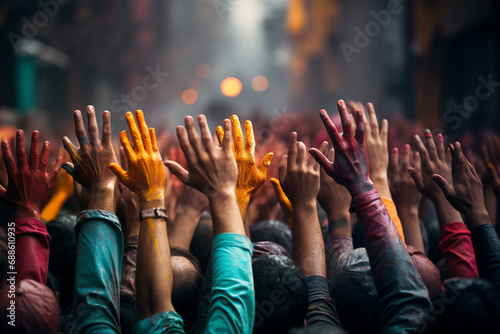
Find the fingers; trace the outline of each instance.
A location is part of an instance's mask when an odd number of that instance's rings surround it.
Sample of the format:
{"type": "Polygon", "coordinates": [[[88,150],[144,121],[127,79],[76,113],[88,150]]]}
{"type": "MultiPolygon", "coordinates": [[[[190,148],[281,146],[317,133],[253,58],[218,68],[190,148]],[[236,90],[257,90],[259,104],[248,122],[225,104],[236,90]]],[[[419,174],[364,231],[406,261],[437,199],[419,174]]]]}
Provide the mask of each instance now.
{"type": "Polygon", "coordinates": [[[195,127],[193,118],[189,116],[185,118],[185,127],[187,131],[189,142],[195,153],[198,159],[204,163],[205,163],[209,160],[208,155],[206,151],[203,146],[197,131],[195,127]]]}
{"type": "Polygon", "coordinates": [[[152,150],[152,146],[151,139],[148,127],[145,120],[142,110],[136,110],[135,112],[135,116],[137,120],[139,130],[141,135],[142,141],[143,146],[146,151],[151,152],[152,150]]]}
{"type": "Polygon", "coordinates": [[[245,145],[246,152],[252,155],[254,155],[255,151],[255,143],[253,127],[252,122],[247,120],[245,123],[245,134],[246,140],[245,138],[246,147],[245,145]]]}
{"type": "Polygon", "coordinates": [[[446,198],[452,198],[456,197],[456,194],[452,186],[448,184],[448,183],[441,175],[435,174],[431,177],[434,181],[439,187],[443,192],[446,198]]]}
{"type": "Polygon", "coordinates": [[[222,143],[224,136],[224,131],[222,127],[221,126],[217,126],[216,131],[216,135],[220,145],[222,145],[222,143]]]}
{"type": "Polygon", "coordinates": [[[328,149],[328,143],[327,141],[323,141],[320,146],[318,150],[325,155],[327,155],[329,150],[328,149]]]}
{"type": "Polygon", "coordinates": [[[69,175],[73,176],[74,171],[74,167],[73,163],[68,162],[64,162],[62,165],[62,167],[69,175]]]}
{"type": "Polygon", "coordinates": [[[389,157],[389,169],[388,167],[389,174],[392,178],[399,174],[399,151],[397,147],[394,147],[391,151],[389,157]]]}
{"type": "Polygon", "coordinates": [[[280,196],[282,191],[282,186],[281,188],[280,181],[278,179],[274,178],[270,178],[270,181],[273,186],[274,189],[277,195],[280,196]]]}
{"type": "Polygon", "coordinates": [[[284,179],[286,175],[287,167],[287,156],[285,153],[282,158],[280,164],[278,168],[278,173],[280,182],[284,182],[284,179]]]}
{"type": "Polygon", "coordinates": [[[297,156],[297,133],[293,131],[290,135],[289,139],[288,148],[288,152],[287,156],[288,156],[287,160],[289,168],[290,168],[296,164],[297,156]]]}
{"type": "Polygon", "coordinates": [[[131,112],[127,112],[126,115],[126,120],[128,125],[133,146],[135,151],[137,152],[143,150],[144,150],[144,148],[141,137],[141,134],[137,126],[133,116],[131,112]]]}
{"type": "Polygon", "coordinates": [[[27,167],[27,161],[25,148],[24,141],[24,133],[22,130],[18,130],[16,136],[16,153],[17,157],[18,165],[19,168],[23,168],[27,167]]]}
{"type": "Polygon", "coordinates": [[[456,178],[457,177],[461,177],[465,176],[466,172],[466,160],[462,150],[459,142],[455,142],[455,144],[454,145],[450,145],[450,149],[454,159],[455,165],[456,178]]]}
{"type": "Polygon", "coordinates": [[[333,173],[333,165],[325,156],[325,155],[318,150],[314,148],[310,148],[309,152],[314,158],[319,165],[324,169],[327,174],[329,174],[333,173]]]}
{"type": "Polygon", "coordinates": [[[72,144],[72,143],[67,137],[63,137],[62,141],[63,143],[64,148],[69,155],[71,160],[73,161],[77,161],[79,159],[76,147],[72,144]]]}
{"type": "Polygon", "coordinates": [[[198,119],[198,122],[202,141],[205,148],[209,153],[213,151],[214,145],[211,133],[205,116],[203,115],[199,115],[197,119],[198,119]]]}
{"type": "Polygon", "coordinates": [[[306,163],[306,147],[304,143],[300,141],[297,144],[297,165],[302,165],[306,163]]]}
{"type": "Polygon", "coordinates": [[[444,142],[443,135],[440,133],[438,133],[437,136],[437,141],[436,146],[437,150],[437,154],[440,160],[445,160],[445,155],[446,155],[444,146],[444,142]]]}
{"type": "Polygon", "coordinates": [[[414,138],[415,143],[416,147],[419,152],[424,164],[429,164],[430,162],[429,154],[428,153],[427,148],[426,148],[418,135],[415,135],[414,138]]]}
{"type": "Polygon", "coordinates": [[[180,179],[184,184],[189,186],[189,174],[187,170],[186,170],[176,162],[168,160],[164,162],[165,166],[169,169],[171,173],[180,179]]]}
{"type": "Polygon", "coordinates": [[[325,127],[334,146],[339,144],[342,142],[342,138],[338,132],[337,128],[335,126],[328,115],[324,109],[323,108],[320,112],[320,116],[323,123],[325,127]]]}
{"type": "Polygon", "coordinates": [[[348,112],[344,101],[340,99],[337,103],[337,105],[338,109],[342,123],[343,129],[343,137],[346,138],[351,138],[352,136],[352,128],[350,120],[348,116],[348,112]]]}
{"type": "Polygon", "coordinates": [[[429,158],[434,161],[438,160],[437,150],[436,147],[432,134],[428,128],[424,132],[424,140],[425,146],[427,149],[429,158]]]}
{"type": "Polygon", "coordinates": [[[78,140],[80,144],[80,148],[88,144],[88,140],[87,135],[85,131],[83,119],[80,110],[75,110],[73,116],[74,117],[75,131],[78,140]]]}
{"type": "Polygon", "coordinates": [[[197,161],[195,152],[189,142],[189,140],[186,129],[185,128],[181,126],[177,126],[176,128],[176,132],[181,149],[185,155],[188,166],[196,164],[197,161]]]}
{"type": "Polygon", "coordinates": [[[159,148],[157,143],[157,139],[156,135],[155,130],[154,128],[149,128],[149,134],[151,142],[152,147],[152,151],[155,153],[157,153],[159,152],[159,148]]]}
{"type": "Polygon", "coordinates": [[[4,160],[8,174],[11,175],[16,171],[16,164],[9,145],[7,141],[6,140],[2,140],[2,147],[4,160]]]}
{"type": "Polygon", "coordinates": [[[111,146],[112,142],[111,141],[111,117],[110,112],[106,110],[106,111],[103,112],[103,122],[102,135],[102,139],[101,141],[103,145],[107,146],[111,146]]]}
{"type": "Polygon", "coordinates": [[[411,167],[407,170],[414,181],[420,193],[421,192],[425,189],[423,179],[421,174],[419,170],[418,172],[414,167],[411,167]]]}
{"type": "Polygon", "coordinates": [[[379,127],[377,118],[374,107],[372,103],[368,103],[366,106],[370,118],[369,122],[370,122],[369,126],[372,133],[377,136],[379,135],[379,127]]]}
{"type": "Polygon", "coordinates": [[[270,165],[273,158],[274,153],[267,153],[261,161],[259,165],[258,169],[263,175],[267,175],[267,170],[270,165]]]}
{"type": "Polygon", "coordinates": [[[124,171],[119,165],[115,163],[110,163],[112,164],[109,164],[108,168],[119,178],[120,182],[127,186],[128,182],[128,177],[127,172],[124,171]]]}
{"type": "MultiPolygon", "coordinates": [[[[61,168],[63,161],[62,157],[60,155],[56,160],[55,164],[54,165],[49,173],[48,178],[49,176],[49,182],[53,182],[57,176],[61,168]]],[[[44,172],[46,168],[45,166],[44,170],[44,172]]],[[[47,141],[46,143],[48,143],[47,141]]]]}
{"type": "Polygon", "coordinates": [[[95,114],[95,110],[93,106],[89,105],[86,109],[87,110],[88,124],[88,133],[91,145],[95,145],[99,143],[99,139],[98,128],[97,122],[95,114]]]}
{"type": "Polygon", "coordinates": [[[38,164],[38,169],[43,172],[45,172],[47,168],[49,159],[50,145],[51,144],[47,141],[46,140],[43,144],[42,148],[42,152],[39,165],[38,164]]]}
{"type": "Polygon", "coordinates": [[[228,155],[228,154],[232,154],[231,131],[231,123],[228,118],[223,121],[223,128],[222,133],[223,131],[223,136],[221,142],[221,146],[224,152],[228,155]]]}
{"type": "MultiPolygon", "coordinates": [[[[400,172],[406,174],[410,165],[411,161],[411,153],[412,153],[410,145],[406,144],[405,144],[400,156],[400,172]]],[[[417,167],[414,161],[414,167],[418,170],[420,170],[420,160],[417,167]]]]}
{"type": "Polygon", "coordinates": [[[363,113],[361,110],[357,110],[356,113],[356,120],[355,118],[356,124],[356,133],[355,138],[357,142],[361,144],[364,143],[365,137],[365,127],[363,117],[363,113]]]}
{"type": "Polygon", "coordinates": [[[132,158],[135,154],[134,148],[132,146],[130,142],[126,131],[124,129],[120,134],[120,141],[126,157],[128,159],[126,160],[131,160],[132,158]]]}
{"type": "Polygon", "coordinates": [[[420,154],[419,152],[415,152],[413,156],[413,167],[419,174],[421,171],[421,159],[420,154]]]}
{"type": "Polygon", "coordinates": [[[239,153],[244,151],[243,136],[238,116],[234,115],[231,116],[232,130],[234,141],[235,153],[239,153]]]}
{"type": "Polygon", "coordinates": [[[320,166],[319,165],[316,161],[312,155],[307,155],[307,166],[312,169],[312,170],[316,172],[320,170],[320,166]]]}
{"type": "Polygon", "coordinates": [[[34,170],[37,169],[38,165],[39,151],[39,132],[35,130],[32,134],[31,143],[30,153],[29,158],[29,166],[30,170],[34,170]]]}
{"type": "Polygon", "coordinates": [[[123,169],[128,169],[128,162],[125,151],[123,147],[120,147],[120,154],[119,152],[120,158],[120,163],[123,169]]]}
{"type": "Polygon", "coordinates": [[[383,142],[386,143],[387,143],[388,133],[388,129],[389,125],[387,120],[383,118],[380,133],[380,137],[383,142]]]}

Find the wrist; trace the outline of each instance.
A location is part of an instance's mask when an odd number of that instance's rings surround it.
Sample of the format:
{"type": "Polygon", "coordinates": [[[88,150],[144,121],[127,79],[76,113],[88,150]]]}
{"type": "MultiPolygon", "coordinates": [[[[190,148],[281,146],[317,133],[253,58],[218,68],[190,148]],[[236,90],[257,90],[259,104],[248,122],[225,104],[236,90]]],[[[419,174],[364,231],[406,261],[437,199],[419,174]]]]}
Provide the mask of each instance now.
{"type": "Polygon", "coordinates": [[[350,194],[352,199],[353,199],[362,194],[371,191],[375,189],[373,182],[369,179],[367,179],[351,184],[348,188],[348,190],[350,194]]]}
{"type": "Polygon", "coordinates": [[[491,224],[491,220],[489,214],[486,210],[487,209],[479,209],[475,210],[471,210],[471,212],[464,213],[467,219],[467,224],[470,230],[471,230],[478,226],[485,224],[491,224]]]}
{"type": "Polygon", "coordinates": [[[106,187],[98,187],[96,188],[90,189],[89,202],[88,209],[93,210],[102,210],[112,212],[114,212],[114,189],[110,189],[106,187]]]}
{"type": "Polygon", "coordinates": [[[310,199],[310,200],[294,202],[291,203],[292,206],[293,214],[303,212],[314,212],[315,215],[317,212],[316,200],[314,199],[310,199]]]}
{"type": "Polygon", "coordinates": [[[14,208],[13,219],[26,218],[32,218],[38,220],[40,220],[40,209],[38,209],[26,206],[17,206],[14,208]]]}
{"type": "Polygon", "coordinates": [[[160,208],[165,209],[165,201],[164,196],[160,196],[160,197],[148,200],[144,199],[140,199],[140,210],[145,210],[155,208],[160,208]]]}

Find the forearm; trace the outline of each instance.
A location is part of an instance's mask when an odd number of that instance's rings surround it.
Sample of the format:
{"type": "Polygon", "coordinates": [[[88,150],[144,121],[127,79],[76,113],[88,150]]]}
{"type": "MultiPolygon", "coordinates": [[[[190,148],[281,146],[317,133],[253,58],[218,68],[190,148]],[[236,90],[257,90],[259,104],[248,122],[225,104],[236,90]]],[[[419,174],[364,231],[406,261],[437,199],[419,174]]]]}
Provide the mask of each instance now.
{"type": "Polygon", "coordinates": [[[203,212],[201,212],[191,207],[187,206],[181,204],[177,210],[177,214],[175,215],[175,219],[170,230],[168,234],[169,241],[171,246],[175,246],[186,249],[189,249],[190,244],[193,236],[196,229],[197,224],[203,212]]]}
{"type": "Polygon", "coordinates": [[[472,245],[471,234],[464,223],[460,222],[451,222],[441,226],[440,230],[442,239],[439,244],[442,253],[446,263],[448,278],[453,278],[457,277],[464,278],[479,278],[474,250],[472,245]]]}
{"type": "Polygon", "coordinates": [[[425,254],[425,249],[420,228],[419,218],[418,213],[418,207],[412,208],[398,207],[398,214],[400,218],[405,238],[405,243],[412,246],[416,248],[420,251],[425,254]]]}
{"type": "Polygon", "coordinates": [[[305,277],[316,276],[326,277],[325,253],[323,239],[317,214],[316,203],[315,199],[308,202],[297,204],[293,207],[293,258],[303,270],[305,277]]]}
{"type": "Polygon", "coordinates": [[[210,198],[209,203],[212,215],[214,227],[214,236],[223,233],[234,233],[247,236],[238,205],[234,192],[234,190],[229,189],[227,190],[221,191],[214,197],[210,198]]]}
{"type": "Polygon", "coordinates": [[[375,188],[379,194],[381,198],[386,198],[392,201],[392,194],[391,194],[387,176],[387,173],[378,173],[378,175],[370,175],[370,177],[373,183],[375,188]]]}
{"type": "Polygon", "coordinates": [[[445,199],[444,195],[437,198],[431,199],[434,205],[437,213],[439,224],[441,226],[448,223],[453,222],[464,222],[459,212],[453,208],[453,206],[445,199]]]}
{"type": "Polygon", "coordinates": [[[56,218],[61,209],[67,200],[71,195],[71,194],[60,193],[56,193],[50,199],[42,210],[41,215],[41,219],[45,221],[45,222],[49,222],[56,218]]]}
{"type": "MultiPolygon", "coordinates": [[[[143,319],[151,316],[155,314],[167,311],[175,311],[171,302],[172,284],[172,271],[170,257],[170,249],[166,227],[166,221],[161,218],[148,218],[141,221],[137,258],[137,295],[139,319],[143,319]]],[[[141,210],[156,208],[164,208],[164,203],[163,198],[159,198],[146,203],[141,203],[141,210]]]]}
{"type": "Polygon", "coordinates": [[[471,231],[471,237],[476,257],[479,275],[482,278],[489,280],[498,286],[500,285],[500,240],[492,224],[486,224],[479,225],[471,231]]]}
{"type": "Polygon", "coordinates": [[[431,307],[427,290],[416,270],[406,248],[388,214],[382,201],[376,191],[372,190],[354,198],[352,206],[356,211],[361,226],[364,232],[366,241],[366,248],[383,312],[383,326],[385,330],[413,331],[416,325],[415,321],[423,320],[426,313],[431,307]]]}
{"type": "Polygon", "coordinates": [[[115,212],[114,205],[114,188],[115,184],[114,182],[105,187],[101,187],[97,186],[90,190],[89,203],[89,210],[104,210],[110,212],[115,212]]]}

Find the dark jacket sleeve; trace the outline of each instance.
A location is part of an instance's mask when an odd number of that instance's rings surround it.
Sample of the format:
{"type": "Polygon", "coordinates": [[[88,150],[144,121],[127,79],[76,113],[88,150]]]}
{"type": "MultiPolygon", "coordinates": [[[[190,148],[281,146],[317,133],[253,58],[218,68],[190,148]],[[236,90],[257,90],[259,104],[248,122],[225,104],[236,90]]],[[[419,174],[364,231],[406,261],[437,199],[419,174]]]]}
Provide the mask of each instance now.
{"type": "Polygon", "coordinates": [[[417,272],[407,250],[396,229],[377,191],[373,190],[358,196],[352,200],[351,208],[355,210],[366,239],[366,248],[378,293],[382,312],[383,333],[413,333],[419,328],[431,307],[427,289],[417,272]]]}
{"type": "Polygon", "coordinates": [[[341,326],[334,302],[329,293],[327,279],[321,276],[311,276],[306,278],[306,283],[308,290],[308,308],[306,316],[307,327],[313,327],[318,326],[332,328],[340,328],[341,326]]]}
{"type": "Polygon", "coordinates": [[[493,225],[489,224],[485,224],[479,226],[472,230],[471,235],[477,262],[479,274],[480,277],[488,280],[497,285],[500,285],[500,241],[493,225]]]}

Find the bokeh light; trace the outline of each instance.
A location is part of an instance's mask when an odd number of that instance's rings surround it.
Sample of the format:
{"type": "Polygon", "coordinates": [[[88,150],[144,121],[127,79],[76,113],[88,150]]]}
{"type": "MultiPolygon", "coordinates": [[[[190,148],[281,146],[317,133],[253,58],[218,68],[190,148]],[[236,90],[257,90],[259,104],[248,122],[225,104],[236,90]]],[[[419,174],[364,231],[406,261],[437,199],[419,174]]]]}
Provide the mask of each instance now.
{"type": "Polygon", "coordinates": [[[189,88],[191,89],[188,89],[184,90],[181,97],[183,102],[188,105],[190,105],[194,104],[197,100],[198,98],[198,94],[196,90],[189,88]]]}
{"type": "Polygon", "coordinates": [[[220,88],[223,94],[229,97],[234,97],[240,94],[240,93],[242,89],[242,84],[240,80],[234,77],[228,77],[223,80],[221,84],[220,88]]]}
{"type": "Polygon", "coordinates": [[[204,63],[199,63],[201,64],[198,64],[195,70],[195,73],[198,78],[205,78],[209,76],[211,72],[211,68],[208,64],[204,63]]]}
{"type": "Polygon", "coordinates": [[[253,89],[260,92],[265,91],[268,87],[269,83],[267,78],[265,76],[261,75],[256,75],[252,80],[251,84],[253,89]]]}

